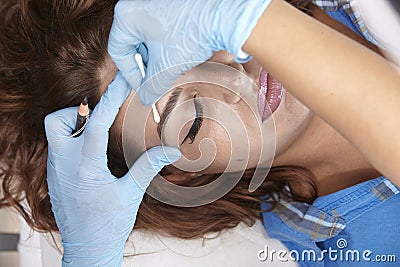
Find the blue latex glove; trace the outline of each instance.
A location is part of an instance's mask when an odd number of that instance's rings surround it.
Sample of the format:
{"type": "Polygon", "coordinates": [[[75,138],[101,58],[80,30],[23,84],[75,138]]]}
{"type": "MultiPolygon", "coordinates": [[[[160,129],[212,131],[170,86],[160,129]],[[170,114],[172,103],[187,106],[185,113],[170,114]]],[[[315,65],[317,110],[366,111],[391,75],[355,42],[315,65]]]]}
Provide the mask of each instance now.
{"type": "Polygon", "coordinates": [[[271,1],[272,0],[199,0],[195,1],[181,0],[124,0],[120,0],[116,5],[113,23],[109,39],[109,53],[119,69],[135,91],[140,87],[142,78],[138,65],[134,58],[137,53],[141,54],[144,61],[146,76],[142,86],[139,91],[142,102],[147,105],[151,104],[166,92],[181,73],[209,59],[215,51],[226,50],[233,54],[237,62],[245,62],[251,58],[247,55],[242,55],[241,49],[250,35],[258,20],[271,1]],[[157,74],[156,78],[151,78],[157,74]]]}
{"type": "Polygon", "coordinates": [[[155,147],[143,154],[135,163],[124,177],[118,179],[111,174],[107,166],[107,154],[108,132],[122,103],[130,92],[130,86],[121,75],[117,75],[93,112],[83,134],[77,138],[70,137],[76,121],[77,108],[67,108],[48,115],[45,120],[46,135],[49,143],[48,150],[47,179],[49,193],[53,212],[61,235],[64,248],[63,266],[121,266],[124,245],[133,227],[138,209],[145,190],[153,178],[164,166],[180,158],[181,154],[177,148],[169,147],[155,147]]]}

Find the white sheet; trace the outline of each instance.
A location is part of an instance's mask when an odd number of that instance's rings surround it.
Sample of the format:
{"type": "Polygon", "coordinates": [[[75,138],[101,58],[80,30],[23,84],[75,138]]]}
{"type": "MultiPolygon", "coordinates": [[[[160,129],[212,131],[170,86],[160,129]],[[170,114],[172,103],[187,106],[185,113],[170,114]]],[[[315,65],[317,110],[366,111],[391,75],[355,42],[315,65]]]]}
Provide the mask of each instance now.
{"type": "MultiPolygon", "coordinates": [[[[199,267],[208,266],[216,266],[220,267],[227,266],[231,267],[254,266],[271,266],[275,267],[284,266],[288,267],[297,266],[297,264],[290,262],[281,262],[276,259],[272,262],[269,260],[263,262],[258,259],[257,255],[258,251],[263,250],[267,244],[269,250],[287,250],[280,241],[268,237],[261,222],[257,222],[254,226],[250,228],[242,224],[233,229],[223,231],[217,238],[205,241],[204,246],[201,239],[191,240],[185,240],[156,235],[147,231],[134,231],[127,243],[125,250],[125,254],[144,253],[148,254],[126,257],[122,266],[126,267],[139,266],[143,267],[152,266],[178,267],[183,266],[199,267]]],[[[61,266],[61,253],[51,244],[49,236],[35,232],[28,242],[27,238],[32,230],[22,221],[21,230],[21,242],[19,247],[21,267],[50,267],[61,266]]],[[[59,236],[55,235],[59,243],[60,241],[59,236]]]]}

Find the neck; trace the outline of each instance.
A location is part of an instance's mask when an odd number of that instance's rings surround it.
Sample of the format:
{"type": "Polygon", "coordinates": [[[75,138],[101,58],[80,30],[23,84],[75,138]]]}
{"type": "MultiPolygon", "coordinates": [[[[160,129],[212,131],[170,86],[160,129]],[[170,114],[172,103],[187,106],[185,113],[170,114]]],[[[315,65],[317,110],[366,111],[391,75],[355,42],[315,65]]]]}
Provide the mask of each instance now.
{"type": "Polygon", "coordinates": [[[317,179],[318,191],[318,195],[324,195],[338,191],[361,182],[381,176],[362,155],[358,150],[354,148],[351,144],[329,125],[319,118],[318,116],[314,115],[308,126],[293,144],[283,154],[279,155],[275,158],[273,166],[277,166],[288,165],[288,163],[306,168],[313,172],[317,179]]]}

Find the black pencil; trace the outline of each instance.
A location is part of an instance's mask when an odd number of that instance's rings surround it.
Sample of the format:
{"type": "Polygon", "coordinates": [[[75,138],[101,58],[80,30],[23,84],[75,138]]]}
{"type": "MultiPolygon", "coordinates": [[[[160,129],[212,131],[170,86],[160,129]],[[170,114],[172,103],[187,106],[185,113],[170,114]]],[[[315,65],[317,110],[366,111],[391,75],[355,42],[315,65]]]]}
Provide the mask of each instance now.
{"type": "Polygon", "coordinates": [[[86,96],[80,105],[78,111],[76,125],[74,130],[72,133],[72,137],[79,137],[82,133],[87,122],[89,117],[89,113],[88,100],[86,96]]]}

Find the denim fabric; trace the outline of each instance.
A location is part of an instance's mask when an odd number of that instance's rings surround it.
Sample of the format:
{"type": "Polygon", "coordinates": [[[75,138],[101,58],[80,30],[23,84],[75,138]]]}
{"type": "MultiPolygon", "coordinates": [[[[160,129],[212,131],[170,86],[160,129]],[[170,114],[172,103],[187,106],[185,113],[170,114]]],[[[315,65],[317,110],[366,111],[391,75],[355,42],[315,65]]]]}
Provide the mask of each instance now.
{"type": "Polygon", "coordinates": [[[337,20],[346,26],[351,29],[355,32],[362,37],[364,37],[363,36],[358,29],[353,23],[353,22],[350,17],[343,8],[344,7],[339,7],[337,11],[326,11],[327,14],[331,17],[337,20]]]}
{"type": "MultiPolygon", "coordinates": [[[[301,266],[400,266],[400,198],[399,189],[384,177],[380,177],[316,199],[312,205],[295,202],[283,198],[283,202],[278,209],[263,213],[264,225],[266,230],[271,237],[281,240],[288,248],[301,266]],[[326,235],[326,227],[332,228],[331,235],[326,235]],[[337,221],[338,225],[332,224],[333,221],[337,221]]],[[[269,207],[266,203],[260,206],[265,209],[269,207]]]]}
{"type": "Polygon", "coordinates": [[[380,46],[380,44],[373,38],[365,24],[363,19],[351,0],[313,0],[312,2],[323,10],[329,15],[336,20],[340,22],[345,25],[356,33],[370,42],[375,45],[380,46]]]}

